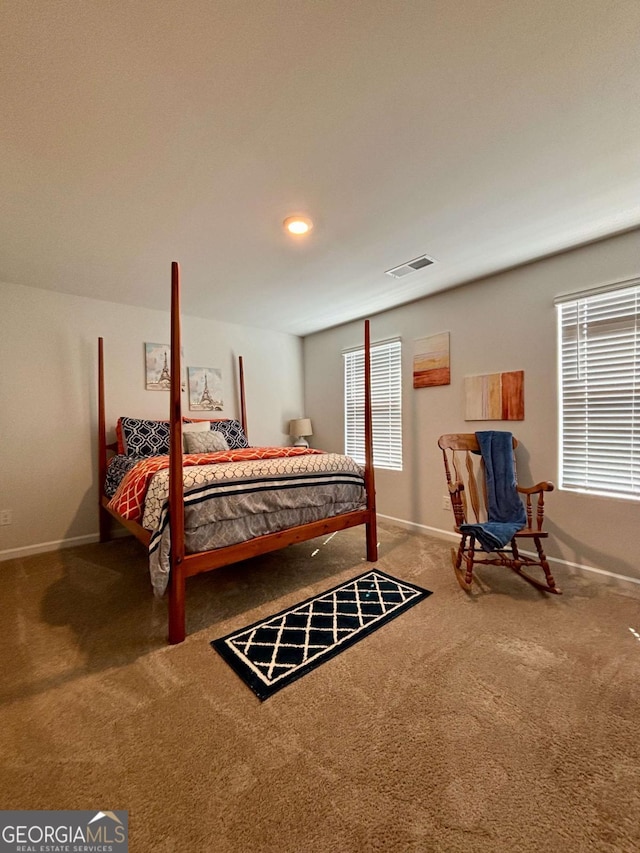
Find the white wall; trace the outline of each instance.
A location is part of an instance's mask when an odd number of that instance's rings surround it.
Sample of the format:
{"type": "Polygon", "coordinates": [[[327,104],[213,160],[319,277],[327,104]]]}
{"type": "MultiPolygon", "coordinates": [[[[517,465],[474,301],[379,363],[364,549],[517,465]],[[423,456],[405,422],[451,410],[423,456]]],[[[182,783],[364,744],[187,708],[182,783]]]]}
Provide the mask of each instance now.
{"type": "MultiPolygon", "coordinates": [[[[383,514],[439,530],[451,530],[452,515],[442,509],[442,495],[446,493],[443,466],[436,439],[443,433],[495,429],[511,430],[522,443],[518,451],[519,481],[524,485],[544,480],[558,481],[557,347],[554,296],[640,275],[640,231],[636,231],[501,274],[372,317],[372,340],[401,335],[403,344],[403,421],[404,467],[403,472],[376,471],[378,510],[383,514]],[[520,422],[464,421],[464,376],[521,369],[525,370],[525,420],[520,422]],[[413,339],[445,331],[451,332],[451,385],[413,390],[412,384],[413,339]]],[[[548,553],[565,560],[640,579],[640,565],[636,559],[635,534],[640,527],[640,502],[587,496],[556,490],[547,499],[548,553]]],[[[358,321],[304,339],[306,413],[313,421],[315,446],[342,452],[344,407],[342,349],[362,343],[363,325],[358,321]]]]}
{"type": "MultiPolygon", "coordinates": [[[[97,337],[104,337],[108,436],[113,440],[116,419],[122,415],[168,419],[169,393],[144,390],[144,342],[168,343],[170,338],[169,312],[138,308],[8,284],[0,284],[0,510],[12,509],[13,524],[0,527],[0,557],[13,556],[13,550],[91,536],[97,533],[97,337]]],[[[237,355],[244,356],[249,443],[260,445],[288,444],[287,420],[303,415],[302,342],[295,336],[183,316],[184,365],[214,367],[222,369],[225,417],[239,417],[237,355]]],[[[189,414],[186,394],[183,398],[183,413],[189,414]]]]}

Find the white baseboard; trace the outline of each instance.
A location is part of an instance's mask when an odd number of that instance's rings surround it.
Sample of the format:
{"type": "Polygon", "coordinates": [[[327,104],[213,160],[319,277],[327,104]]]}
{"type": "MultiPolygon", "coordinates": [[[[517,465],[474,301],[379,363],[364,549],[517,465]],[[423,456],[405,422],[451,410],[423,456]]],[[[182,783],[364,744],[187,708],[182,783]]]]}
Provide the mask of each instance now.
{"type": "Polygon", "coordinates": [[[80,545],[98,542],[99,538],[98,534],[91,534],[82,536],[75,537],[54,541],[0,551],[0,561],[4,561],[28,556],[80,545]]]}
{"type": "MultiPolygon", "coordinates": [[[[429,535],[450,541],[459,541],[458,535],[453,532],[416,523],[378,513],[378,517],[389,521],[403,528],[417,532],[423,535],[429,535]]],[[[636,578],[612,572],[602,569],[573,562],[547,555],[548,562],[584,571],[595,573],[623,581],[635,584],[640,584],[640,578],[636,578]]],[[[522,553],[531,556],[537,556],[531,552],[521,549],[522,553]]]]}
{"type": "Polygon", "coordinates": [[[459,541],[459,536],[453,532],[425,525],[412,522],[382,514],[378,512],[377,515],[378,518],[387,520],[401,527],[421,533],[425,534],[432,535],[438,538],[455,541],[459,541]]]}
{"type": "MultiPolygon", "coordinates": [[[[0,562],[63,549],[82,545],[95,543],[99,542],[99,534],[95,533],[87,535],[67,538],[65,539],[47,542],[0,551],[0,562]]],[[[112,531],[111,539],[132,536],[127,530],[118,528],[117,530],[112,531]]]]}

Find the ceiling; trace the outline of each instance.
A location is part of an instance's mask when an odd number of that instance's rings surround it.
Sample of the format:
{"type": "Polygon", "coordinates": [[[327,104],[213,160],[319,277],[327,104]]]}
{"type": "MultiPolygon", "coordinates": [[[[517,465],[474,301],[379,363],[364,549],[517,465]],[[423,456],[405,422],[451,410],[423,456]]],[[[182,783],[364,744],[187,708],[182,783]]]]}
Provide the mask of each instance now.
{"type": "Polygon", "coordinates": [[[1,52],[0,61],[0,281],[168,310],[171,260],[181,262],[183,313],[303,335],[388,308],[529,260],[640,225],[640,2],[632,0],[236,0],[3,0],[0,9],[1,52]],[[306,239],[286,237],[281,224],[286,215],[302,212],[314,219],[314,229],[306,239]],[[425,253],[438,262],[399,281],[383,272],[425,253]]]}

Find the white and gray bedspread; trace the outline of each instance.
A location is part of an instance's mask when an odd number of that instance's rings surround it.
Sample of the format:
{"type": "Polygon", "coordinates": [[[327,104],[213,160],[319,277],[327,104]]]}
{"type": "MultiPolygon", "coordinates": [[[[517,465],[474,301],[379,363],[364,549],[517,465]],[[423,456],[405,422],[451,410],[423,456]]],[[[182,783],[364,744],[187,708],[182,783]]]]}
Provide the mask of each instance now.
{"type": "MultiPolygon", "coordinates": [[[[363,508],[366,503],[363,468],[346,455],[326,454],[218,463],[184,468],[185,496],[185,548],[187,553],[195,553],[236,544],[265,534],[363,508]]],[[[170,545],[170,534],[167,505],[169,473],[166,468],[153,475],[146,495],[142,525],[153,532],[149,548],[151,580],[156,595],[163,595],[168,584],[170,545]]]]}

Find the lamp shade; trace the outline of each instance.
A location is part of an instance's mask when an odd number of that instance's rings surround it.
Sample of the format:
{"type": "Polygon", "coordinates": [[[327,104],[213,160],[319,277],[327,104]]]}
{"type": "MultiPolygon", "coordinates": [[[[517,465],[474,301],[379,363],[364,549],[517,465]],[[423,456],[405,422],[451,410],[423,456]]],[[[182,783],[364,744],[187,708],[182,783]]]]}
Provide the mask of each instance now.
{"type": "Polygon", "coordinates": [[[312,435],[312,427],[310,419],[306,418],[299,419],[292,419],[289,423],[289,435],[295,437],[308,436],[312,435]]]}

